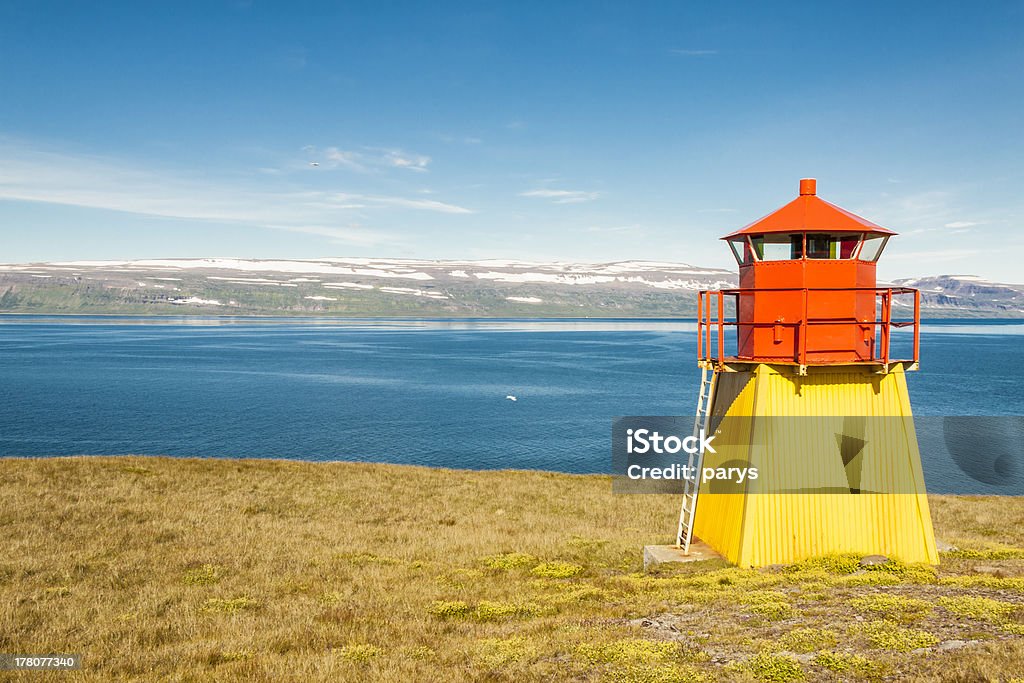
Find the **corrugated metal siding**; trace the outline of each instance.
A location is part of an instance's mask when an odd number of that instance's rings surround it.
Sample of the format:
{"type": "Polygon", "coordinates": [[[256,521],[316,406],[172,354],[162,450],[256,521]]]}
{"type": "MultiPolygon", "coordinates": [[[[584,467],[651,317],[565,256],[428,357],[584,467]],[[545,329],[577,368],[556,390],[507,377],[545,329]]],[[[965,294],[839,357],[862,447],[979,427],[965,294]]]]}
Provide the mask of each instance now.
{"type": "MultiPolygon", "coordinates": [[[[698,497],[696,514],[694,520],[694,534],[720,552],[731,562],[736,562],[741,555],[742,525],[745,515],[745,506],[749,497],[741,494],[707,494],[701,493],[698,497]]],[[[720,424],[724,433],[718,437],[720,442],[733,444],[748,444],[750,440],[750,427],[753,420],[740,417],[753,415],[755,388],[754,373],[722,373],[718,376],[710,423],[713,431],[720,424]],[[727,414],[731,418],[724,422],[719,419],[727,414]]],[[[720,447],[717,454],[706,453],[704,459],[704,467],[716,467],[730,459],[745,458],[745,450],[732,447],[720,447]]]]}
{"type": "Polygon", "coordinates": [[[861,368],[823,369],[803,377],[781,373],[765,364],[749,372],[721,373],[713,415],[725,414],[718,453],[705,455],[706,468],[738,460],[759,468],[761,483],[772,485],[773,490],[816,489],[848,490],[850,478],[840,456],[837,435],[853,434],[865,443],[851,465],[853,484],[866,491],[896,491],[900,493],[762,493],[734,494],[700,493],[695,523],[695,534],[735,563],[743,567],[795,562],[808,557],[839,552],[878,553],[909,562],[938,562],[904,373],[899,369],[882,376],[861,368]],[[869,417],[892,416],[887,420],[845,420],[844,416],[869,417]],[[804,416],[809,419],[776,419],[804,416]]]}

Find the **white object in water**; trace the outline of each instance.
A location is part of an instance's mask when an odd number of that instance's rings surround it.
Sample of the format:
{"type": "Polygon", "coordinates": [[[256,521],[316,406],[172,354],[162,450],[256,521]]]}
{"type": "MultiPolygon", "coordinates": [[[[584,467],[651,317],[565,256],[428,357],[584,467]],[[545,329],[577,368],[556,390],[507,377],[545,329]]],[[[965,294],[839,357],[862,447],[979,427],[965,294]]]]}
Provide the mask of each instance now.
{"type": "Polygon", "coordinates": [[[513,401],[517,401],[517,397],[513,395],[506,395],[506,399],[515,402],[513,401]]]}

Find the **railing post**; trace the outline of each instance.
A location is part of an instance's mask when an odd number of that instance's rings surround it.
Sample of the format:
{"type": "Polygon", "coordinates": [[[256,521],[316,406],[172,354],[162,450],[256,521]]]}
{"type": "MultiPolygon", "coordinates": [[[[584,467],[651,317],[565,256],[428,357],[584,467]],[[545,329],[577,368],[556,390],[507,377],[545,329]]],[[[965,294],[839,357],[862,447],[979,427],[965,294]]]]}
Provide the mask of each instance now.
{"type": "Polygon", "coordinates": [[[891,318],[892,292],[891,288],[886,290],[883,296],[883,308],[882,312],[883,316],[884,342],[884,356],[883,361],[887,370],[890,358],[891,334],[892,319],[891,318]]]}
{"type": "Polygon", "coordinates": [[[919,362],[920,340],[920,290],[916,289],[914,291],[914,329],[913,352],[913,361],[915,364],[919,362]]]}
{"type": "Polygon", "coordinates": [[[711,340],[711,293],[709,290],[705,296],[705,326],[704,330],[705,338],[705,355],[707,360],[710,360],[712,355],[711,340]]]}
{"type": "Polygon", "coordinates": [[[717,302],[718,306],[718,362],[721,363],[725,357],[724,350],[724,294],[720,288],[718,292],[717,302]]]}
{"type": "Polygon", "coordinates": [[[884,320],[884,294],[876,288],[873,293],[875,300],[873,303],[872,318],[872,329],[873,345],[871,359],[872,361],[881,360],[882,356],[881,350],[884,345],[884,325],[882,321],[884,320]],[[877,309],[877,318],[875,312],[877,309]]]}
{"type": "Polygon", "coordinates": [[[703,346],[703,308],[704,292],[700,289],[698,292],[698,297],[697,336],[698,346],[697,353],[698,361],[702,361],[704,359],[703,346]]]}

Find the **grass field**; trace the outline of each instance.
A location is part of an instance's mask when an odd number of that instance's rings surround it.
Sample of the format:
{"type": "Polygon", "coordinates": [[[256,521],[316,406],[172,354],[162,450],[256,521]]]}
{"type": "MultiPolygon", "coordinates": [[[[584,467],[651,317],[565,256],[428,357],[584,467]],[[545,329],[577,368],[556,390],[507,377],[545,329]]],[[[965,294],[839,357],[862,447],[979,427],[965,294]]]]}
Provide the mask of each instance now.
{"type": "Polygon", "coordinates": [[[642,573],[641,546],[671,541],[677,501],[665,496],[612,496],[608,477],[527,472],[471,472],[378,465],[123,457],[0,460],[0,653],[82,653],[85,665],[77,674],[0,673],[14,680],[63,680],[530,681],[853,680],[879,678],[926,680],[1010,680],[1024,671],[1024,500],[933,497],[937,535],[958,547],[935,569],[892,563],[865,572],[856,558],[840,556],[772,570],[738,570],[712,561],[652,575],[642,573]]]}

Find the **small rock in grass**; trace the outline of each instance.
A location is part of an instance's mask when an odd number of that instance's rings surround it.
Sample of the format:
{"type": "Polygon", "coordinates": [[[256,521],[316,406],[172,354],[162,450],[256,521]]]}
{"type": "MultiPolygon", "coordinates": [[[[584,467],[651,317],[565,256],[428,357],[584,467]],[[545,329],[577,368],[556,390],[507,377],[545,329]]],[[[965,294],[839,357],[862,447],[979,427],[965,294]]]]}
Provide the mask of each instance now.
{"type": "Polygon", "coordinates": [[[975,573],[990,575],[994,577],[1001,578],[1005,578],[1005,573],[1002,568],[985,565],[977,565],[972,568],[975,573]]]}
{"type": "Polygon", "coordinates": [[[879,566],[884,565],[889,562],[889,558],[883,555],[879,555],[870,555],[866,556],[860,560],[860,566],[865,567],[879,566]]]}

